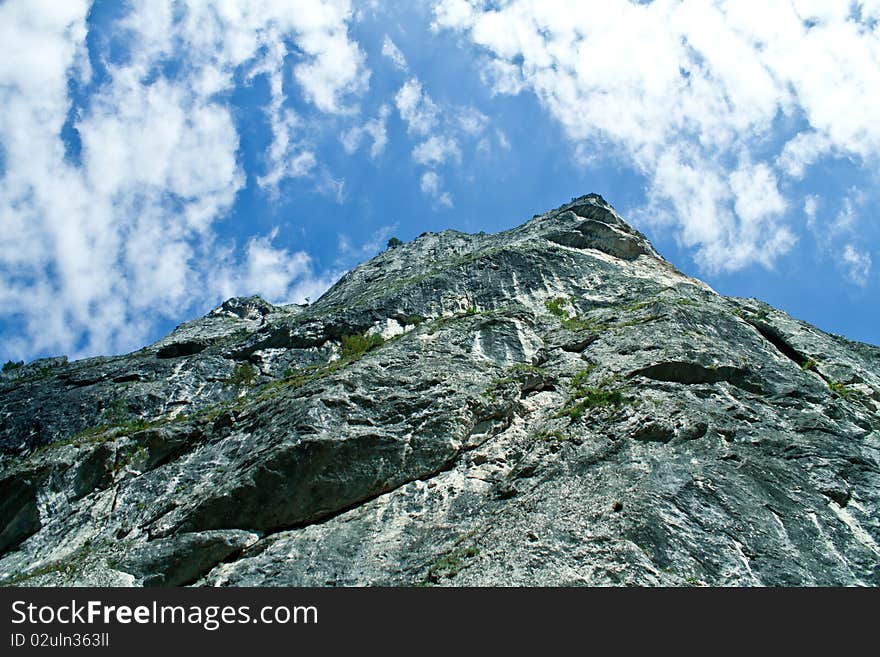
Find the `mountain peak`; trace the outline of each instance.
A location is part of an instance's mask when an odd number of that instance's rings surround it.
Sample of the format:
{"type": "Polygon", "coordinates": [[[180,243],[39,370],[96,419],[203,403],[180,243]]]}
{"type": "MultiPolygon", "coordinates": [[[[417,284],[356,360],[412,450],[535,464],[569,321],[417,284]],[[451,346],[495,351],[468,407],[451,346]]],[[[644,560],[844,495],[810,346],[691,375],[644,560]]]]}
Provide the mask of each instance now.
{"type": "Polygon", "coordinates": [[[584,249],[595,249],[616,257],[632,261],[641,255],[660,258],[645,236],[629,225],[600,195],[591,193],[577,198],[545,214],[533,219],[546,234],[546,238],[561,245],[584,249]]]}
{"type": "Polygon", "coordinates": [[[681,273],[659,255],[644,235],[632,227],[598,194],[588,194],[531,219],[512,229],[493,234],[469,234],[451,230],[438,233],[424,233],[414,240],[389,250],[358,266],[344,276],[311,307],[312,314],[331,311],[347,317],[355,307],[361,314],[376,301],[373,317],[420,315],[433,317],[470,307],[495,308],[511,303],[534,304],[538,290],[532,287],[537,283],[551,294],[556,287],[563,293],[561,280],[571,273],[562,263],[570,263],[573,253],[581,264],[603,280],[623,266],[628,273],[638,271],[645,279],[654,278],[662,284],[688,284],[710,292],[708,286],[681,273]],[[474,274],[478,271],[483,283],[475,286],[474,274]]]}

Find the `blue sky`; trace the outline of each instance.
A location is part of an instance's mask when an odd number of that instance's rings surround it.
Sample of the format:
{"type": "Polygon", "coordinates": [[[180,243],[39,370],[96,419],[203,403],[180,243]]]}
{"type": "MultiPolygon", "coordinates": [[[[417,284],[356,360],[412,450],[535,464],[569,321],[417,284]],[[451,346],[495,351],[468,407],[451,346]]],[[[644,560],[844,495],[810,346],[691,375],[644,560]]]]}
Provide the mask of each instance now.
{"type": "Polygon", "coordinates": [[[880,0],[847,3],[806,0],[748,3],[675,0],[571,2],[449,0],[391,3],[338,0],[263,0],[214,2],[0,1],[0,361],[64,354],[74,357],[134,350],[234,295],[259,294],[278,304],[316,298],[346,270],[377,253],[392,235],[408,241],[427,230],[499,231],[584,193],[600,192],[677,267],[726,294],[758,297],[828,331],[880,345],[878,190],[880,143],[880,0]]]}

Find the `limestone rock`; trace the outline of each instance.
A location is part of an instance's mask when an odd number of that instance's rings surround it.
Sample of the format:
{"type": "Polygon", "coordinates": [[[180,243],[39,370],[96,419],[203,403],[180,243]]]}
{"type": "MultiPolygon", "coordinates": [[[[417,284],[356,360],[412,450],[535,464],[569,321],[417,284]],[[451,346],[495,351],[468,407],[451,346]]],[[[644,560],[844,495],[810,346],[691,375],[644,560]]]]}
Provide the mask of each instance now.
{"type": "Polygon", "coordinates": [[[675,269],[598,195],[586,195],[500,234],[426,233],[355,268],[312,305],[276,307],[256,297],[231,299],[199,319],[184,323],[163,340],[131,354],[69,362],[62,358],[26,365],[0,377],[0,585],[184,585],[879,585],[880,575],[880,349],[827,334],[756,300],[724,297],[675,269]]]}

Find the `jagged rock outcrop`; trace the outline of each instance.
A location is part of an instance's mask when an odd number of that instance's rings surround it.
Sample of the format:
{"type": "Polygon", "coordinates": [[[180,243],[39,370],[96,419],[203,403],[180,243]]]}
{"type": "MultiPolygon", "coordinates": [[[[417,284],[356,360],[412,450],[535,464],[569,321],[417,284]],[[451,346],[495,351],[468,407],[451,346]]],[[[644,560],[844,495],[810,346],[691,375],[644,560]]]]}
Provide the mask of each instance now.
{"type": "Polygon", "coordinates": [[[313,305],[275,307],[258,298],[233,299],[150,346],[126,356],[38,362],[1,375],[0,392],[0,585],[612,585],[879,585],[880,572],[880,349],[824,333],[756,300],[725,298],[671,266],[598,195],[587,195],[501,234],[427,233],[352,270],[313,305]]]}

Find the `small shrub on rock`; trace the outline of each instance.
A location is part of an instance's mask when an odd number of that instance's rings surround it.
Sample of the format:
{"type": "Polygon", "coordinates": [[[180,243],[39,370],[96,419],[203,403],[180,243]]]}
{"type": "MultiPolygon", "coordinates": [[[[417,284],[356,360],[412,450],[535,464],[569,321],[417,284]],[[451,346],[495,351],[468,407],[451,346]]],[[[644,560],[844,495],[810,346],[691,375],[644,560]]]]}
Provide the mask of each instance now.
{"type": "Polygon", "coordinates": [[[355,334],[342,337],[340,353],[343,358],[350,359],[355,359],[372,349],[382,345],[385,339],[379,334],[355,334]]]}
{"type": "Polygon", "coordinates": [[[257,374],[255,369],[251,363],[245,362],[236,366],[231,377],[229,378],[230,383],[239,387],[249,386],[253,384],[256,378],[257,374]]]}

